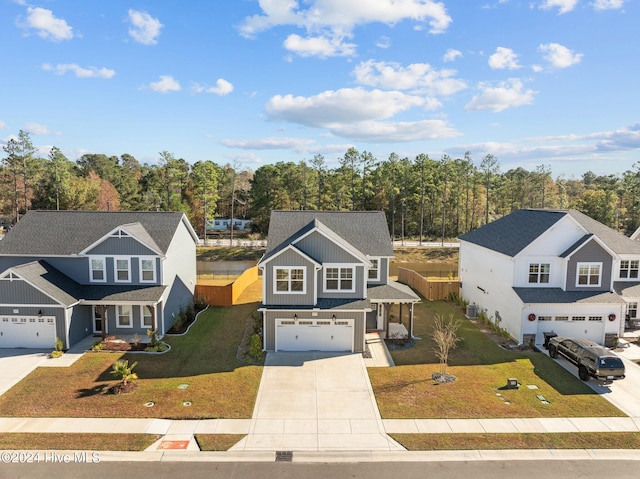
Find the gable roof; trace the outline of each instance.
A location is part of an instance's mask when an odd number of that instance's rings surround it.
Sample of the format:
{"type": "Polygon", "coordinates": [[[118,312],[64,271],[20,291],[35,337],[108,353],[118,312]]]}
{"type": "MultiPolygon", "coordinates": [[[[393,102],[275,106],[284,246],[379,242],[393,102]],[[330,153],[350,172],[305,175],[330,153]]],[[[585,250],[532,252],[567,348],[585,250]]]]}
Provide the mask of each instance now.
{"type": "Polygon", "coordinates": [[[165,254],[178,227],[183,222],[196,243],[198,237],[182,212],[124,212],[86,211],[29,211],[8,233],[0,243],[0,255],[20,255],[59,256],[76,255],[101,239],[106,235],[120,227],[145,242],[151,241],[161,253],[165,254]]]}
{"type": "Polygon", "coordinates": [[[565,212],[546,210],[537,210],[521,209],[477,229],[463,235],[459,239],[511,256],[516,255],[567,214],[565,212]]]}
{"type": "Polygon", "coordinates": [[[521,209],[477,229],[463,235],[458,239],[482,246],[509,256],[515,256],[552,226],[563,218],[569,216],[580,226],[585,230],[585,235],[566,251],[562,255],[567,255],[593,237],[597,239],[610,250],[617,254],[640,254],[640,242],[634,241],[622,234],[576,210],[521,209]]]}
{"type": "Polygon", "coordinates": [[[319,228],[327,234],[333,233],[340,238],[334,238],[340,243],[344,242],[364,255],[376,257],[393,257],[392,244],[385,215],[380,211],[359,211],[355,212],[321,211],[288,211],[274,210],[271,214],[265,258],[270,256],[287,245],[298,239],[315,228],[319,228]]]}

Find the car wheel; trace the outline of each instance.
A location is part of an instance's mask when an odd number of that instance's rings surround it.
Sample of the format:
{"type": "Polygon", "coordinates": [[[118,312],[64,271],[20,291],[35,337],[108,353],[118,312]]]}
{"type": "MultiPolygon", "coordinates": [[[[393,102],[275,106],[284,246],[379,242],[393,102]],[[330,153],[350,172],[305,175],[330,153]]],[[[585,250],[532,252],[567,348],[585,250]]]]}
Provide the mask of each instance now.
{"type": "Polygon", "coordinates": [[[557,350],[555,346],[550,345],[549,348],[549,356],[554,359],[557,358],[557,350]]]}
{"type": "Polygon", "coordinates": [[[579,369],[578,374],[579,372],[579,378],[583,381],[588,381],[589,379],[587,368],[583,366],[580,366],[579,369]]]}

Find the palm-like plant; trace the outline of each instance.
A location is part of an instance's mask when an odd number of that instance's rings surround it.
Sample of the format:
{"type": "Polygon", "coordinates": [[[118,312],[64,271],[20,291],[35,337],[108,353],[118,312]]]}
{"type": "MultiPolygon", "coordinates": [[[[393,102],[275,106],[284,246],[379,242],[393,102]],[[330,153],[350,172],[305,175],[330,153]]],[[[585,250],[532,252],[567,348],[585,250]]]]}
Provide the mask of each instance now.
{"type": "Polygon", "coordinates": [[[122,385],[125,386],[127,385],[129,381],[133,381],[138,378],[137,374],[132,372],[132,371],[137,364],[137,361],[129,365],[128,360],[118,360],[112,365],[112,369],[111,374],[115,375],[120,376],[122,385]]]}

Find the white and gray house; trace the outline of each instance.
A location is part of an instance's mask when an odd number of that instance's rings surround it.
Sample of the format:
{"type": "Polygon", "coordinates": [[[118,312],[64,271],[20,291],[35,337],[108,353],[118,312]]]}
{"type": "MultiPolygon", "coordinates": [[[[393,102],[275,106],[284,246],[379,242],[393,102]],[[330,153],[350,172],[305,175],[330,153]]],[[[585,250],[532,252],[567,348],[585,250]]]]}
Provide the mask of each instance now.
{"type": "Polygon", "coordinates": [[[0,348],[53,348],[56,338],[61,338],[65,350],[88,335],[103,334],[127,336],[137,334],[146,337],[146,330],[155,329],[161,336],[172,327],[176,314],[193,300],[196,278],[195,249],[198,237],[184,214],[171,212],[30,211],[0,240],[0,348]]]}
{"type": "Polygon", "coordinates": [[[542,344],[546,333],[554,333],[560,336],[589,339],[611,347],[624,331],[626,321],[636,320],[640,295],[640,242],[635,241],[576,210],[521,209],[460,237],[459,273],[462,297],[488,315],[521,344],[542,344]]]}
{"type": "Polygon", "coordinates": [[[360,352],[365,351],[365,332],[378,330],[383,338],[389,334],[390,307],[394,304],[406,305],[409,315],[406,328],[407,334],[412,334],[413,305],[421,299],[407,286],[388,279],[389,262],[393,255],[392,243],[384,213],[371,211],[351,212],[319,211],[272,211],[266,252],[258,264],[263,274],[263,301],[259,308],[263,319],[264,349],[268,351],[337,351],[360,352]]]}

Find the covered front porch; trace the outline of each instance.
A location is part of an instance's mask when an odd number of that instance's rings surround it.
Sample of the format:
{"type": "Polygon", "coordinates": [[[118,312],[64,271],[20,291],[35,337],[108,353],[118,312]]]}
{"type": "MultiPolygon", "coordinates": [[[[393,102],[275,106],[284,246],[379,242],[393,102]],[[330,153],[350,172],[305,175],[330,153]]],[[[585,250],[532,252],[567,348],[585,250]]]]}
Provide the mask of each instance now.
{"type": "Polygon", "coordinates": [[[391,281],[387,284],[370,286],[368,290],[368,297],[372,304],[373,311],[367,316],[367,331],[378,331],[383,339],[400,339],[413,338],[414,306],[421,298],[409,287],[400,283],[391,281]]]}

